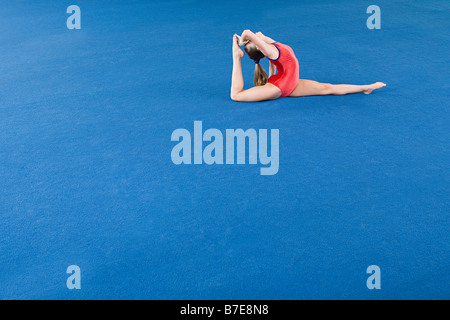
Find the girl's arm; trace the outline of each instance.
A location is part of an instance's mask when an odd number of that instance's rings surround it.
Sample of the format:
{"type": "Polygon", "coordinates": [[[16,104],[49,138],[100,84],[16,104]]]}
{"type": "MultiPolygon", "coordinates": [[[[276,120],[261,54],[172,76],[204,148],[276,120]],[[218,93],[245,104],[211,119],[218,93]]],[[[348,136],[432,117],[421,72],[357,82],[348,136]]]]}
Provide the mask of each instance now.
{"type": "MultiPolygon", "coordinates": [[[[261,32],[257,32],[256,35],[260,37],[263,41],[269,44],[276,42],[276,41],[271,38],[266,36],[261,32]]],[[[276,67],[269,59],[269,77],[275,74],[276,74],[276,67]]]]}
{"type": "MultiPolygon", "coordinates": [[[[256,35],[257,35],[263,39],[266,43],[271,44],[275,42],[277,42],[271,38],[266,36],[261,32],[257,32],[256,35]]],[[[275,74],[277,70],[275,65],[269,60],[269,77],[275,74]]]]}
{"type": "Polygon", "coordinates": [[[276,74],[276,70],[277,70],[275,65],[269,60],[269,77],[270,77],[275,74],[276,74]]]}
{"type": "Polygon", "coordinates": [[[244,41],[249,40],[256,45],[257,48],[267,57],[271,59],[277,59],[279,54],[278,50],[272,45],[263,40],[262,38],[251,31],[250,30],[246,30],[242,33],[241,38],[241,40],[244,41]]]}
{"type": "Polygon", "coordinates": [[[271,44],[275,42],[277,42],[271,38],[266,36],[261,32],[257,32],[256,35],[257,35],[266,42],[266,43],[271,44]]]}

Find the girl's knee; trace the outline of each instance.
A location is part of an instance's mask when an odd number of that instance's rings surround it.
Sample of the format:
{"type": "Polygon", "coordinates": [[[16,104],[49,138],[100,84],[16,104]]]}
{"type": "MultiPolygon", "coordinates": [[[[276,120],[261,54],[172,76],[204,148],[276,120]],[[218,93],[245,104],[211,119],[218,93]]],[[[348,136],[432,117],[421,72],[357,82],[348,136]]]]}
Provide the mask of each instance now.
{"type": "Polygon", "coordinates": [[[323,93],[324,94],[332,94],[334,91],[334,86],[332,84],[328,83],[322,83],[321,86],[321,90],[323,93]]]}

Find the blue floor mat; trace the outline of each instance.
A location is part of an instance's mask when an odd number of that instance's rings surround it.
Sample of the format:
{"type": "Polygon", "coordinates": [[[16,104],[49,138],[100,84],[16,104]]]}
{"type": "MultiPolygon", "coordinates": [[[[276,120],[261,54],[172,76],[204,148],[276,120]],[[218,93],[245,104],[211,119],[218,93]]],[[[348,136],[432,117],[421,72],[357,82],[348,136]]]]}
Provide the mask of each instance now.
{"type": "MultiPolygon", "coordinates": [[[[381,10],[381,30],[369,30],[366,25],[368,1],[251,1],[75,1],[81,9],[82,30],[67,30],[67,2],[24,1],[2,1],[0,18],[0,299],[441,299],[450,297],[449,196],[450,3],[442,1],[376,1],[381,10]],[[246,28],[262,32],[293,48],[300,62],[300,77],[324,82],[364,84],[382,80],[388,86],[369,95],[282,98],[274,101],[246,104],[230,101],[232,35],[246,28]],[[203,129],[279,129],[279,172],[274,176],[261,176],[259,165],[173,165],[171,133],[181,127],[193,132],[194,121],[202,121],[203,129]],[[72,264],[81,267],[82,290],[68,290],[66,268],[72,264]],[[381,290],[368,290],[366,267],[378,264],[382,277],[381,290]]],[[[242,59],[246,88],[252,84],[253,63],[246,56],[242,59]]]]}

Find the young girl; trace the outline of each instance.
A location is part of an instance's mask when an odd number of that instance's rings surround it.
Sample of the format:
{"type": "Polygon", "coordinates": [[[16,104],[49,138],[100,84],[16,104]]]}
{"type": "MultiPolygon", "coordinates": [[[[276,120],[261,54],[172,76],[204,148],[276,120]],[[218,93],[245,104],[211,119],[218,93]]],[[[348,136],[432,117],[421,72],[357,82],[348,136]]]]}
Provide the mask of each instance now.
{"type": "Polygon", "coordinates": [[[317,95],[342,95],[363,92],[368,95],[374,90],[387,86],[380,81],[369,85],[344,85],[346,84],[335,85],[327,83],[321,83],[309,80],[299,79],[299,64],[292,49],[288,46],[275,41],[259,32],[255,34],[249,30],[245,30],[240,37],[235,34],[233,37],[233,64],[231,94],[231,99],[237,101],[253,102],[257,101],[272,100],[281,97],[297,97],[317,95]],[[247,90],[243,90],[244,83],[242,74],[241,59],[245,53],[240,49],[240,45],[244,45],[245,50],[250,58],[255,61],[255,70],[254,87],[247,90]],[[269,59],[270,63],[269,78],[259,63],[264,56],[269,59]]]}

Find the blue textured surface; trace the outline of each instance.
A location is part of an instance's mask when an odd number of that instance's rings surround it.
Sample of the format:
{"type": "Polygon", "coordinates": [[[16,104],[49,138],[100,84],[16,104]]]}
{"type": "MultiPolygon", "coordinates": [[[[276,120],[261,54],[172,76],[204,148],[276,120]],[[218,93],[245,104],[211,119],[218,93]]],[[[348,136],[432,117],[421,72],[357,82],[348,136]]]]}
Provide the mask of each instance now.
{"type": "MultiPolygon", "coordinates": [[[[0,299],[40,298],[81,299],[100,298],[193,299],[450,298],[449,235],[449,99],[450,3],[442,1],[288,1],[275,5],[269,1],[248,2],[186,1],[75,1],[82,9],[82,31],[66,29],[66,8],[73,3],[66,1],[0,1],[0,299]],[[311,97],[250,104],[234,103],[229,98],[232,34],[246,28],[262,32],[292,47],[300,60],[301,78],[334,83],[357,83],[386,82],[389,86],[370,95],[311,97]],[[193,130],[193,120],[202,120],[204,128],[264,128],[280,130],[280,170],[276,176],[259,176],[259,166],[175,166],[170,159],[172,131],[178,128],[193,130]],[[382,291],[366,289],[366,268],[373,264],[382,267],[382,291]],[[82,269],[82,290],[66,289],[66,268],[74,263],[82,269]],[[375,3],[382,9],[382,30],[368,30],[366,8],[375,3]]],[[[252,63],[244,57],[244,74],[247,86],[252,83],[252,63]]]]}

